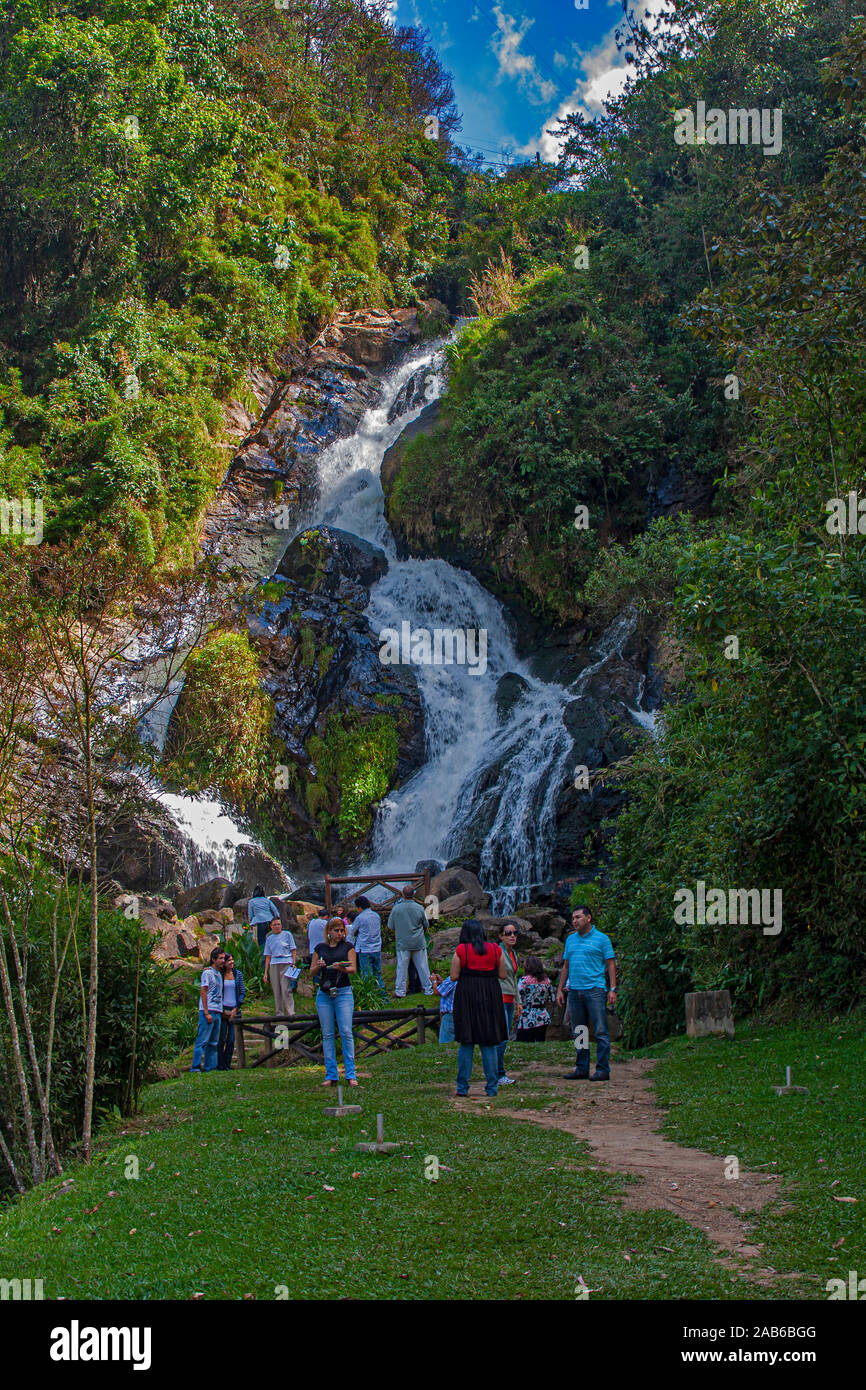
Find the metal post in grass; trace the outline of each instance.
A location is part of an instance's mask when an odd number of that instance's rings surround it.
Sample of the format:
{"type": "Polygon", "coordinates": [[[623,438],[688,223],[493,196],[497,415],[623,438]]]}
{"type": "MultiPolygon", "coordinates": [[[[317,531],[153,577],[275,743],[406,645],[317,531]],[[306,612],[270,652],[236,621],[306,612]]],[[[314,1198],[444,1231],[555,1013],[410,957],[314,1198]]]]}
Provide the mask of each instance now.
{"type": "Polygon", "coordinates": [[[400,1148],[401,1144],[397,1142],[384,1142],[384,1117],[381,1113],[376,1116],[377,1124],[377,1137],[375,1142],[362,1142],[355,1146],[359,1152],[371,1152],[381,1154],[388,1154],[400,1148]]]}
{"type": "Polygon", "coordinates": [[[326,1116],[340,1118],[362,1112],[362,1107],[356,1104],[346,1105],[343,1102],[343,1089],[342,1084],[338,1082],[337,1089],[338,1104],[334,1107],[326,1107],[324,1112],[326,1116]]]}

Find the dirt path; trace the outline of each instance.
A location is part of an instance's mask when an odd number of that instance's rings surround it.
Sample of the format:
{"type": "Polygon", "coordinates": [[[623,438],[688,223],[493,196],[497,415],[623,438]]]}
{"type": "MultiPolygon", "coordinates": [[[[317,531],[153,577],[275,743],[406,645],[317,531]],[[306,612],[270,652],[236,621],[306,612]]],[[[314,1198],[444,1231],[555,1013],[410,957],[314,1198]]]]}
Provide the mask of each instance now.
{"type": "MultiPolygon", "coordinates": [[[[733,1268],[748,1269],[751,1278],[778,1277],[773,1271],[757,1269],[752,1263],[762,1250],[749,1240],[749,1216],[775,1197],[781,1176],[739,1170],[738,1180],[725,1178],[725,1157],[683,1147],[659,1134],[658,1127],[666,1113],[657,1103],[650,1076],[655,1060],[641,1059],[614,1063],[609,1083],[571,1082],[564,1079],[565,1067],[531,1062],[515,1072],[517,1084],[508,1094],[532,1091],[550,1092],[550,1104],[543,1109],[500,1108],[501,1116],[563,1130],[586,1142],[603,1167],[635,1175],[639,1183],[624,1190],[619,1199],[628,1210],[664,1209],[676,1213],[716,1242],[725,1252],[722,1262],[733,1268]]],[[[486,1098],[470,1096],[470,1104],[486,1098]]]]}

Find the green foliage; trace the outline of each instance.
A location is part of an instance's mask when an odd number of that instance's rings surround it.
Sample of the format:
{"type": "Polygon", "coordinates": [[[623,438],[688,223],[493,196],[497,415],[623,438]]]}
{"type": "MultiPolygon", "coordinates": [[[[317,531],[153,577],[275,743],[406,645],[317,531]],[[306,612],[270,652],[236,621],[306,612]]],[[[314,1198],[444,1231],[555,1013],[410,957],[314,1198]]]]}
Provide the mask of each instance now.
{"type": "Polygon", "coordinates": [[[215,632],[187,658],[185,683],[170,724],[162,775],[164,779],[194,790],[215,790],[242,806],[264,800],[273,789],[274,768],[279,761],[272,736],[273,702],[260,688],[258,658],[245,632],[215,632]]]}
{"type": "Polygon", "coordinates": [[[333,712],[329,714],[322,734],[311,737],[307,744],[307,752],[315,764],[317,781],[308,783],[306,793],[308,809],[323,831],[336,822],[341,837],[349,841],[362,837],[370,828],[373,805],[387,793],[396,766],[398,745],[396,724],[390,714],[377,715],[365,723],[353,710],[344,714],[333,712]]]}
{"type": "MultiPolygon", "coordinates": [[[[58,980],[53,943],[59,963],[68,944],[57,988],[50,1107],[55,1144],[61,1154],[70,1154],[80,1136],[85,1082],[84,1023],[84,983],[89,977],[89,927],[83,902],[73,885],[68,892],[36,855],[26,877],[14,863],[4,858],[0,869],[13,916],[18,924],[18,939],[26,978],[28,1008],[39,1062],[44,1075],[52,993],[58,980]]],[[[140,1090],[153,1066],[167,1054],[167,1013],[171,992],[168,967],[151,960],[152,936],[133,920],[127,920],[122,913],[104,908],[99,915],[99,1001],[97,1024],[95,1112],[102,1117],[116,1109],[124,1116],[135,1110],[140,1090]]],[[[19,1088],[13,1069],[8,1016],[0,1009],[0,1106],[4,1135],[23,1178],[28,1173],[19,1088]]],[[[20,1001],[15,993],[14,1004],[25,1069],[29,1076],[30,1066],[21,1031],[20,1001]]],[[[7,960],[12,960],[6,925],[0,924],[7,960]]],[[[6,1189],[9,1176],[4,1163],[0,1168],[0,1194],[6,1189]]]]}
{"type": "Polygon", "coordinates": [[[5,255],[0,274],[0,433],[8,443],[2,470],[19,492],[33,488],[46,497],[51,538],[95,519],[144,555],[182,555],[228,461],[222,407],[232,393],[243,395],[246,367],[266,363],[287,339],[318,331],[339,309],[415,299],[415,284],[445,241],[444,203],[449,183],[440,149],[419,135],[423,115],[434,109],[453,125],[451,85],[422,38],[341,0],[293,5],[291,13],[257,5],[197,6],[186,0],[95,0],[84,7],[16,5],[0,19],[0,157],[4,171],[0,223],[5,255]]]}
{"type": "Polygon", "coordinates": [[[705,393],[709,356],[691,347],[654,341],[627,304],[610,296],[603,282],[604,251],[598,273],[549,270],[522,283],[514,311],[467,326],[450,352],[451,372],[440,428],[409,443],[390,498],[391,513],[405,530],[431,544],[440,535],[501,558],[530,602],[553,618],[571,619],[581,611],[581,591],[604,542],[631,536],[645,520],[647,484],[675,463],[684,470],[720,470],[721,404],[705,393]],[[576,507],[588,507],[589,528],[577,527],[576,507]]]}

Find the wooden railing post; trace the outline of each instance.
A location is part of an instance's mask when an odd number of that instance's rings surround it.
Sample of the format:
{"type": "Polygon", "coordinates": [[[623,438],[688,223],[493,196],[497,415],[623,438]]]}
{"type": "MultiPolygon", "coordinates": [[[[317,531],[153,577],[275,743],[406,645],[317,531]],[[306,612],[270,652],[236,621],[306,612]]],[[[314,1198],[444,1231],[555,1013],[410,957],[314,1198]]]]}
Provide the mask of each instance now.
{"type": "Polygon", "coordinates": [[[242,1023],[239,1018],[235,1024],[235,1030],[239,1068],[246,1068],[246,1057],[244,1036],[244,1032],[242,1023]]]}
{"type": "Polygon", "coordinates": [[[417,1041],[419,1045],[425,1043],[426,1037],[426,1029],[425,1006],[417,1006],[416,1010],[417,1018],[417,1041]]]}

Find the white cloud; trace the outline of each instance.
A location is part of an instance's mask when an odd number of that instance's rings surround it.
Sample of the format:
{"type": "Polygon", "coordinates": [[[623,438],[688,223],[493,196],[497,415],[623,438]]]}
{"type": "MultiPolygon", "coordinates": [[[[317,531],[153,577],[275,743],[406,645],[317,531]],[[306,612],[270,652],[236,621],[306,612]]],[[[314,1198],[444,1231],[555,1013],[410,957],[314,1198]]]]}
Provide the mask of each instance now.
{"type": "MultiPolygon", "coordinates": [[[[599,115],[606,101],[622,94],[630,74],[634,74],[634,67],[625,63],[624,52],[617,49],[616,30],[617,25],[604,36],[594,49],[582,53],[574,43],[575,66],[580,66],[583,71],[572,92],[545,121],[540,134],[521,148],[520,154],[533,154],[537,151],[547,160],[556,160],[559,154],[560,144],[547,130],[571,112],[579,111],[590,119],[599,115]]],[[[639,16],[645,19],[648,8],[655,14],[661,13],[663,0],[643,0],[636,7],[639,16]]],[[[610,5],[620,0],[609,0],[610,5]]]]}
{"type": "Polygon", "coordinates": [[[556,51],[553,56],[554,65],[559,69],[568,65],[568,60],[567,56],[556,51]]]}
{"type": "Polygon", "coordinates": [[[521,52],[521,44],[526,34],[533,24],[533,19],[523,17],[519,23],[498,4],[492,9],[497,23],[497,32],[491,40],[491,46],[498,61],[497,79],[507,76],[516,79],[521,89],[532,103],[549,102],[556,94],[556,86],[539,73],[534,55],[521,52]]]}
{"type": "Polygon", "coordinates": [[[469,18],[468,22],[473,23],[479,21],[482,17],[480,9],[476,6],[472,14],[469,18]]]}

